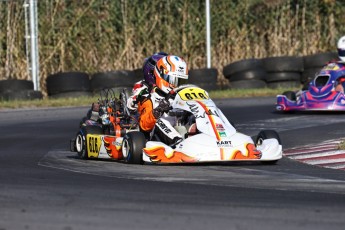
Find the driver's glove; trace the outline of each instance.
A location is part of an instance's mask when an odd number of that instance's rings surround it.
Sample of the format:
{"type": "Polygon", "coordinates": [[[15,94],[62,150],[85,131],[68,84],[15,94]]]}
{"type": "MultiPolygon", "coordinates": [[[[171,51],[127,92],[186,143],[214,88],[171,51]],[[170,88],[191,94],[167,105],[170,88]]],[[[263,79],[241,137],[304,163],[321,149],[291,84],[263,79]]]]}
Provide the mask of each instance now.
{"type": "Polygon", "coordinates": [[[154,109],[153,110],[153,114],[156,119],[159,119],[164,113],[169,111],[170,109],[170,104],[166,99],[165,101],[164,99],[160,101],[158,106],[154,109]]]}
{"type": "Polygon", "coordinates": [[[133,111],[137,109],[136,100],[136,98],[134,97],[129,97],[127,100],[127,106],[130,110],[134,110],[133,111]]]}

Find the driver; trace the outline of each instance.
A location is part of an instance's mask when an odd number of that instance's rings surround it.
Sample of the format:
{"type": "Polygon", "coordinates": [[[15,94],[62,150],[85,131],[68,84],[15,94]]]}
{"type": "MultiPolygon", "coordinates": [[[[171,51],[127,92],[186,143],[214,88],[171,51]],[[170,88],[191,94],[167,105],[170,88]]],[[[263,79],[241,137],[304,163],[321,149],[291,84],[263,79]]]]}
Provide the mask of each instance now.
{"type": "MultiPolygon", "coordinates": [[[[338,40],[337,46],[338,56],[340,60],[338,63],[341,64],[345,64],[345,35],[338,40]]],[[[345,76],[342,76],[337,79],[337,83],[335,89],[337,91],[344,93],[345,81],[345,76]]]]}
{"type": "Polygon", "coordinates": [[[337,44],[337,46],[338,56],[341,62],[345,62],[345,36],[344,36],[340,38],[337,44]]]}
{"type": "Polygon", "coordinates": [[[132,97],[131,95],[127,102],[127,107],[132,110],[137,110],[139,114],[139,125],[142,132],[146,134],[147,139],[152,139],[153,136],[158,137],[161,141],[170,146],[174,147],[184,139],[182,137],[173,127],[174,120],[170,119],[167,113],[170,109],[170,103],[167,99],[168,94],[172,93],[174,88],[186,83],[188,79],[188,70],[187,63],[180,57],[173,55],[169,55],[165,53],[156,53],[145,60],[143,68],[144,75],[144,79],[136,83],[133,89],[132,97]]]}

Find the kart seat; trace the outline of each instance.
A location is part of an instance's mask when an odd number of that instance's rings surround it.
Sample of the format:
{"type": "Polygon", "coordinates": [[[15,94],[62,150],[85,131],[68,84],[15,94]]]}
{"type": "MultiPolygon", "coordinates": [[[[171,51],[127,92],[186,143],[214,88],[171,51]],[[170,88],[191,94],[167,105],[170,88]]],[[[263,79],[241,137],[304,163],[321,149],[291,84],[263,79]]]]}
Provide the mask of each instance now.
{"type": "Polygon", "coordinates": [[[180,126],[182,125],[178,126],[174,126],[174,128],[184,139],[186,137],[187,131],[186,127],[184,126],[180,126]]]}
{"type": "Polygon", "coordinates": [[[197,127],[196,124],[197,123],[193,123],[189,128],[187,133],[187,137],[193,136],[194,135],[198,133],[197,127]]]}
{"type": "Polygon", "coordinates": [[[99,117],[100,119],[99,114],[100,107],[99,103],[92,103],[91,109],[89,110],[87,115],[88,119],[95,121],[98,121],[99,117]]]}

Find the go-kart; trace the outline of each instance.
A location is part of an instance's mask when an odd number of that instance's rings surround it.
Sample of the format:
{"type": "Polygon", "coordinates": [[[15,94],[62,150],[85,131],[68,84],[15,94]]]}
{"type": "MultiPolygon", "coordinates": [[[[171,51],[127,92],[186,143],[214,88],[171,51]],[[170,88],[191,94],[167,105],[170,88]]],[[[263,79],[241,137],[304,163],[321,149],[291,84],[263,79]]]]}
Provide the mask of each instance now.
{"type": "Polygon", "coordinates": [[[180,133],[184,140],[175,146],[170,146],[164,143],[153,135],[149,139],[138,129],[137,125],[129,111],[125,109],[126,94],[122,93],[121,97],[122,105],[117,107],[121,110],[114,113],[113,125],[118,126],[121,119],[118,119],[118,115],[125,116],[132,126],[127,124],[123,127],[120,125],[121,132],[116,132],[109,135],[102,133],[102,128],[95,125],[85,125],[87,120],[83,122],[76,138],[71,141],[72,145],[70,150],[77,151],[80,156],[84,158],[111,158],[129,163],[141,164],[144,163],[184,163],[207,162],[240,161],[258,161],[268,163],[275,163],[282,158],[282,147],[280,138],[277,132],[273,130],[264,130],[260,131],[254,141],[252,137],[239,133],[210,98],[206,91],[193,85],[185,85],[176,89],[170,94],[168,99],[171,103],[171,109],[168,113],[169,117],[174,117],[176,121],[175,129],[180,133]]]}
{"type": "Polygon", "coordinates": [[[321,69],[321,71],[315,75],[314,79],[310,82],[308,88],[297,91],[299,92],[287,91],[282,94],[277,96],[276,110],[281,111],[345,111],[345,96],[343,92],[336,90],[336,85],[339,84],[339,80],[345,76],[345,67],[344,63],[338,62],[333,62],[335,63],[330,63],[321,69]]]}

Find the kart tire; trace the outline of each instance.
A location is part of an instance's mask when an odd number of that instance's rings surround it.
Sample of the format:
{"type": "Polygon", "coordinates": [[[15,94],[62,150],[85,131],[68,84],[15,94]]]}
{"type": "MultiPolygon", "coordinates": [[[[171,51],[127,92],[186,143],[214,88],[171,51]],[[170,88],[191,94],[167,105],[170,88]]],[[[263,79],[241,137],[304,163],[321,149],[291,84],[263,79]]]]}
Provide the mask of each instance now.
{"type": "Polygon", "coordinates": [[[244,71],[251,70],[259,68],[261,69],[263,67],[261,59],[257,59],[253,58],[251,59],[247,59],[234,62],[227,65],[223,68],[223,74],[225,78],[227,78],[232,75],[236,73],[242,72],[244,71]]]}
{"type": "Polygon", "coordinates": [[[267,74],[265,77],[266,82],[268,83],[272,82],[285,81],[296,81],[300,82],[301,80],[301,73],[299,72],[269,72],[271,73],[267,73],[267,74]]]}
{"type": "Polygon", "coordinates": [[[129,164],[143,164],[142,156],[143,148],[145,148],[146,141],[145,136],[143,133],[136,131],[132,131],[134,132],[129,132],[124,136],[122,146],[122,151],[124,159],[125,162],[129,164]]]}
{"type": "Polygon", "coordinates": [[[256,139],[255,143],[258,144],[260,144],[260,141],[267,139],[273,138],[277,139],[279,144],[281,144],[281,140],[278,133],[274,130],[261,130],[257,136],[256,139]]]}
{"type": "Polygon", "coordinates": [[[216,84],[218,75],[217,69],[213,68],[203,68],[201,69],[192,69],[188,71],[189,76],[188,79],[188,84],[197,84],[201,83],[208,84],[216,84]]]}
{"type": "Polygon", "coordinates": [[[98,93],[103,89],[119,87],[133,87],[136,82],[137,82],[132,71],[122,70],[117,70],[115,71],[101,72],[93,74],[90,81],[92,91],[97,94],[98,93]]]}
{"type": "Polygon", "coordinates": [[[87,73],[81,72],[61,72],[47,76],[46,82],[47,92],[49,96],[58,94],[62,93],[79,91],[88,92],[90,91],[90,83],[89,76],[87,73]]]}
{"type": "Polygon", "coordinates": [[[281,56],[279,57],[270,57],[262,59],[264,68],[267,72],[302,72],[304,68],[303,65],[303,59],[302,57],[294,56],[281,56]]]}
{"type": "Polygon", "coordinates": [[[144,76],[143,73],[143,69],[141,68],[136,69],[132,70],[133,79],[134,83],[135,83],[142,80],[144,76]]]}
{"type": "MultiPolygon", "coordinates": [[[[256,142],[255,140],[256,146],[261,144],[259,143],[263,143],[261,142],[266,139],[270,139],[272,138],[277,139],[278,142],[281,146],[281,140],[278,133],[276,131],[272,130],[264,130],[260,131],[256,138],[256,142]]],[[[270,164],[268,165],[276,164],[278,160],[274,160],[270,161],[264,161],[261,163],[266,164],[270,164]]]]}
{"type": "Polygon", "coordinates": [[[11,79],[7,80],[1,80],[0,83],[0,92],[13,91],[29,90],[33,90],[34,86],[32,81],[24,80],[11,79]]]}
{"type": "Polygon", "coordinates": [[[283,91],[283,96],[284,94],[287,98],[288,99],[292,101],[296,101],[296,93],[292,91],[285,91],[284,93],[283,91]]]}
{"type": "Polygon", "coordinates": [[[82,126],[79,132],[77,133],[75,141],[75,147],[77,151],[79,157],[83,159],[88,159],[87,149],[86,142],[86,138],[87,134],[103,134],[102,128],[98,126],[82,126]]]}
{"type": "Polygon", "coordinates": [[[320,68],[327,64],[328,62],[333,61],[337,61],[338,59],[338,53],[336,52],[323,52],[325,53],[320,53],[309,55],[303,57],[304,68],[306,69],[313,68],[320,68]]]}
{"type": "Polygon", "coordinates": [[[231,75],[227,76],[227,80],[228,79],[231,81],[248,80],[265,80],[267,74],[265,70],[262,68],[256,68],[258,69],[254,69],[241,72],[235,73],[231,75]]]}
{"type": "Polygon", "coordinates": [[[41,91],[30,90],[26,90],[12,91],[12,90],[10,91],[0,92],[0,99],[3,100],[9,101],[14,100],[36,100],[43,99],[43,95],[41,91]]]}

